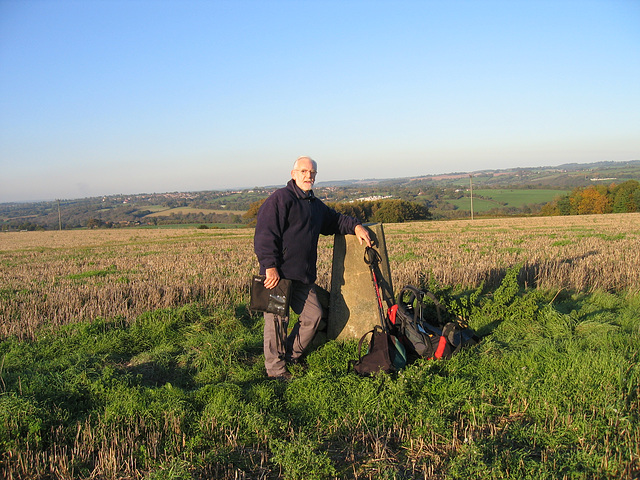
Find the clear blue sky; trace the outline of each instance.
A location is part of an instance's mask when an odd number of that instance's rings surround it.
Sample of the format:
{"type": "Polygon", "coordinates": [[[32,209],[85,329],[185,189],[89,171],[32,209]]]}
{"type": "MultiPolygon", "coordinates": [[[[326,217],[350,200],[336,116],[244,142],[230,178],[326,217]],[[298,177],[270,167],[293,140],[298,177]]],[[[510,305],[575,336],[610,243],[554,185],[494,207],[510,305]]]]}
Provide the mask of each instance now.
{"type": "Polygon", "coordinates": [[[429,1],[273,0],[194,1],[190,0],[0,0],[0,202],[82,197],[106,194],[204,190],[284,184],[298,155],[310,155],[319,162],[318,181],[414,176],[450,172],[640,158],[640,0],[429,1]]]}

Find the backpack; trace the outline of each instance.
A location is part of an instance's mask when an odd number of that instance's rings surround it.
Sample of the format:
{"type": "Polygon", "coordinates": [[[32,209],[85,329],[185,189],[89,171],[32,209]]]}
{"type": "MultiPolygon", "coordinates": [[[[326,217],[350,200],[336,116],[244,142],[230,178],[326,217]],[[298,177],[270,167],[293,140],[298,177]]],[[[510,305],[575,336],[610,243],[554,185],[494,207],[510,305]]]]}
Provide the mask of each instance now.
{"type": "Polygon", "coordinates": [[[415,356],[430,359],[447,359],[459,352],[462,348],[476,344],[479,340],[474,331],[458,320],[450,321],[443,321],[442,314],[443,307],[436,297],[430,292],[423,291],[411,285],[406,285],[398,294],[396,304],[389,310],[389,318],[394,325],[399,338],[405,346],[408,352],[415,356]],[[430,299],[435,306],[435,319],[432,310],[429,311],[426,298],[430,299]]]}
{"type": "Polygon", "coordinates": [[[406,365],[406,354],[403,344],[393,335],[383,329],[380,325],[376,325],[373,329],[362,336],[358,344],[358,348],[357,352],[358,360],[354,360],[350,361],[350,369],[352,369],[358,374],[362,376],[370,376],[378,372],[393,373],[398,371],[406,365]],[[362,347],[365,340],[371,334],[367,353],[362,356],[362,347]]]}

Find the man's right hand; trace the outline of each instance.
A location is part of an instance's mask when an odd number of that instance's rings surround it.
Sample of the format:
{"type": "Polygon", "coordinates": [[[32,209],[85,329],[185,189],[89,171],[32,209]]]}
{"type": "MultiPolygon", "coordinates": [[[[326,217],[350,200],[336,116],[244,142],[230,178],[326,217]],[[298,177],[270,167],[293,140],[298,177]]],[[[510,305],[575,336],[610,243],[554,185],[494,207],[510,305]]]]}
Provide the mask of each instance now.
{"type": "Polygon", "coordinates": [[[280,276],[277,268],[273,267],[275,268],[270,268],[266,269],[265,276],[266,277],[264,283],[265,288],[269,289],[273,289],[279,284],[280,276]]]}

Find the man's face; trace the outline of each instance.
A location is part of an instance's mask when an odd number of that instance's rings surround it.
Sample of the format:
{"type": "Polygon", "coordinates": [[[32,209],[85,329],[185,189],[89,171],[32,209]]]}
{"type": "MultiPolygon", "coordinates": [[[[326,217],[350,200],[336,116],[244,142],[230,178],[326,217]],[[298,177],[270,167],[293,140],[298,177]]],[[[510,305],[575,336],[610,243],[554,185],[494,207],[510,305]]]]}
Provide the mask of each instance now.
{"type": "Polygon", "coordinates": [[[313,162],[308,159],[301,159],[291,173],[292,177],[299,188],[306,192],[311,190],[314,184],[317,171],[313,162]]]}

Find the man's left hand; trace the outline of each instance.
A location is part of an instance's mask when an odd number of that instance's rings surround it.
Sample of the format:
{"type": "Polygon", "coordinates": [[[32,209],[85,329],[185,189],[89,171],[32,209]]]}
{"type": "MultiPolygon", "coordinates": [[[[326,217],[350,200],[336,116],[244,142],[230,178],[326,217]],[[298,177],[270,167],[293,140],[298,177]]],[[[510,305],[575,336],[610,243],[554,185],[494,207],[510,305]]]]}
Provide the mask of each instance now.
{"type": "Polygon", "coordinates": [[[370,247],[374,244],[373,243],[370,237],[368,229],[364,227],[361,225],[356,225],[354,233],[358,239],[361,245],[365,244],[369,247],[370,247]]]}

